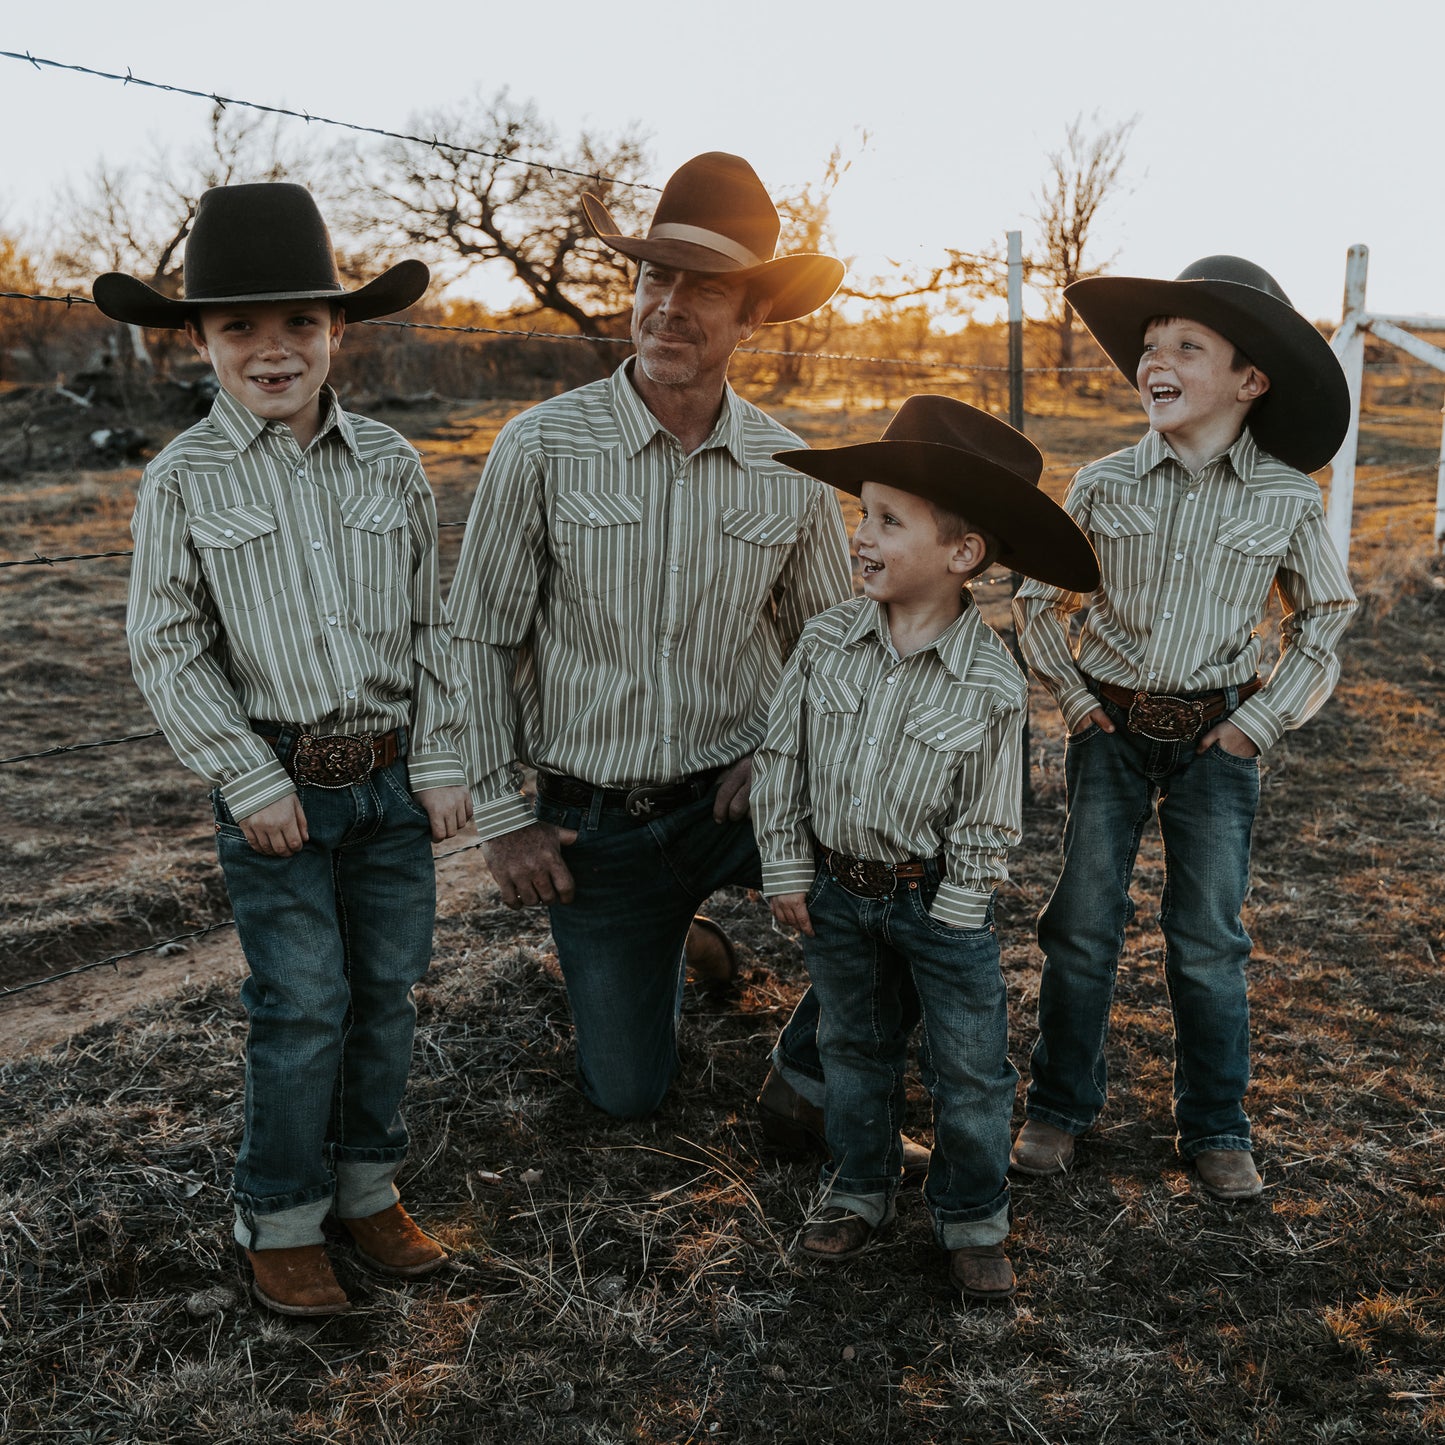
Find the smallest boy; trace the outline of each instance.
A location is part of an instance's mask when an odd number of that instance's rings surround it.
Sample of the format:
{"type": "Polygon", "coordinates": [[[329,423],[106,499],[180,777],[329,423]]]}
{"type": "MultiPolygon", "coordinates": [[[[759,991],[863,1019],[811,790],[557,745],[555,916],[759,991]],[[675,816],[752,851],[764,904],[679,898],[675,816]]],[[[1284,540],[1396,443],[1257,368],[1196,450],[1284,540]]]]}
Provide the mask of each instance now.
{"type": "Polygon", "coordinates": [[[1259,755],[1323,706],[1338,676],[1337,646],[1356,604],[1345,570],[1327,535],[1319,489],[1307,475],[1334,456],[1349,421],[1348,391],[1334,352],[1262,268],[1234,256],[1211,256],[1190,265],[1175,281],[1107,276],[1075,283],[1065,294],[1114,363],[1137,388],[1151,428],[1140,443],[1081,469],[1064,504],[1098,549],[1103,581],[1074,644],[1069,622],[1081,599],[1055,587],[1027,583],[1013,604],[1022,651],[1060,706],[1066,727],[1067,810],[1061,876],[1038,922],[1038,940],[1045,957],[1026,1114],[1011,1160],[1019,1172],[1043,1176],[1069,1167],[1076,1137],[1091,1129],[1106,1101],[1105,1041],[1124,930],[1134,911],[1128,889],[1142,830],[1156,809],[1167,865],[1160,915],[1175,1042],[1173,1107],[1178,1149],[1208,1195],[1228,1202],[1261,1193],[1243,1101],[1250,1075],[1246,969],[1252,945],[1240,917],[1249,881],[1251,831],[1259,796],[1259,755]],[[1283,602],[1279,658],[1266,683],[1259,680],[1260,624],[1276,587],[1283,602]]]}
{"type": "Polygon", "coordinates": [[[415,1014],[412,990],[429,965],[436,894],[431,842],[455,835],[471,814],[458,747],[462,697],[448,660],[449,628],[439,599],[435,508],[416,453],[390,428],[342,411],[326,381],[346,323],[404,309],[427,287],[426,266],[407,260],[353,293],[342,289],[325,223],[304,187],[275,183],[214,188],[201,198],[184,259],[185,300],[173,300],[118,272],[97,278],[92,295],[103,313],[135,326],[184,328],[199,355],[213,365],[221,388],[208,417],[178,437],[148,467],[138,490],[127,625],[136,680],[180,761],[211,783],[217,847],[249,972],[241,993],[248,1013],[244,1129],[234,1177],[235,1237],[247,1252],[257,1299],[285,1315],[330,1315],[350,1307],[324,1251],[322,1221],[334,1213],[368,1266],[394,1277],[418,1277],[444,1264],[447,1254],[409,1219],[393,1182],[409,1142],[399,1109],[409,1071],[415,1014]]]}
{"type": "Polygon", "coordinates": [[[818,1041],[826,1078],[825,1131],[831,1158],[822,1175],[821,1213],[799,1238],[800,1252],[830,1262],[854,1256],[891,1220],[900,1177],[907,1035],[904,1001],[911,977],[922,1011],[921,1073],[934,1104],[935,1141],[924,1190],[939,1245],[951,1252],[950,1279],[965,1298],[1006,1298],[1017,1285],[1007,1254],[1009,1125],[1017,1075],[1007,1057],[1007,1003],[991,909],[1009,846],[1020,838],[1021,728],[1027,685],[1016,664],[981,618],[964,584],[995,561],[1064,587],[1092,589],[1099,573],[1083,534],[1037,486],[1043,463],[1038,449],[1005,423],[949,397],[916,396],[905,402],[878,442],[833,449],[782,452],[775,459],[862,498],[855,540],[864,593],[815,617],[805,627],[777,689],[756,767],[753,801],[766,892],[776,919],[803,932],[804,955],[821,1008],[818,1041]]]}

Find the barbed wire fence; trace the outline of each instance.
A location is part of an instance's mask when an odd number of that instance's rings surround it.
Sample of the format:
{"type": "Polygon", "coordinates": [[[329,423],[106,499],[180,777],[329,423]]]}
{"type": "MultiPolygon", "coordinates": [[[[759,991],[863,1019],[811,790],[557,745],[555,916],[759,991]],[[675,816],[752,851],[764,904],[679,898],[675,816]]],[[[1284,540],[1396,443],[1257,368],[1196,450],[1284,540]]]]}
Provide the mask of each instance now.
{"type": "MultiPolygon", "coordinates": [[[[424,146],[602,183],[609,178],[537,159],[499,154],[432,136],[394,131],[138,77],[59,62],[23,52],[0,50],[0,58],[195,98],[224,107],[233,106],[424,146]]],[[[962,376],[977,374],[1019,374],[1017,366],[910,357],[758,347],[738,347],[741,354],[847,365],[892,367],[962,376]]],[[[479,325],[376,318],[360,324],[401,331],[411,330],[513,339],[528,342],[631,346],[630,338],[479,325]]],[[[121,952],[0,988],[1,1000],[145,955],[159,956],[186,943],[235,926],[231,917],[121,952]]],[[[78,741],[0,758],[0,767],[53,760],[77,753],[162,740],[163,730],[156,728],[112,737],[78,741]]],[[[41,567],[130,558],[134,553],[126,549],[0,559],[0,568],[41,567]]],[[[76,308],[96,305],[91,297],[73,293],[60,295],[23,291],[0,291],[0,300],[76,308]]],[[[1115,375],[1113,365],[1088,366],[1024,366],[1023,375],[1115,375]]],[[[1400,468],[1372,477],[1374,483],[1435,471],[1434,461],[1400,468]]],[[[483,844],[480,839],[435,853],[438,862],[480,849],[483,844]]],[[[1075,471],[1091,458],[1048,464],[1046,472],[1075,471]]],[[[612,179],[610,183],[656,192],[657,185],[612,179]]],[[[465,521],[439,522],[442,529],[464,529],[465,521]]],[[[987,579],[992,584],[1008,582],[1007,576],[987,579]]]]}

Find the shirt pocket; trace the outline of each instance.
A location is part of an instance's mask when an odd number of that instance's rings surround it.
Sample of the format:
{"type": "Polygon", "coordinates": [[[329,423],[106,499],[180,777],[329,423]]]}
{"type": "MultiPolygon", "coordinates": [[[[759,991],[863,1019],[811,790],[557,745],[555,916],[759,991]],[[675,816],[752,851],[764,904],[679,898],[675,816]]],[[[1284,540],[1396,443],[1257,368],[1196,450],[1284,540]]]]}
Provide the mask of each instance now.
{"type": "Polygon", "coordinates": [[[557,493],[552,502],[552,536],[558,564],[574,595],[598,600],[609,597],[620,588],[638,583],[642,561],[643,499],[637,495],[616,492],[564,491],[557,493]]]}
{"type": "Polygon", "coordinates": [[[1216,531],[1209,566],[1206,570],[1206,586],[1211,593],[1232,610],[1249,614],[1252,621],[1263,615],[1268,602],[1269,592],[1288,549],[1291,532],[1287,527],[1249,517],[1222,519],[1216,531]]]}
{"type": "Polygon", "coordinates": [[[255,613],[286,589],[285,564],[274,510],[263,504],[253,503],[192,515],[188,525],[189,536],[201,559],[213,597],[223,613],[255,613]]]}
{"type": "Polygon", "coordinates": [[[1150,579],[1153,551],[1158,518],[1155,510],[1136,503],[1118,502],[1098,502],[1092,507],[1089,519],[1089,536],[1099,557],[1103,588],[1110,592],[1125,593],[1135,591],[1150,579]]]}
{"type": "Polygon", "coordinates": [[[805,688],[808,711],[808,763],[810,771],[819,773],[856,761],[858,716],[863,698],[863,686],[847,678],[816,672],[808,677],[805,688]]]}
{"type": "Polygon", "coordinates": [[[345,542],[345,563],[348,574],[359,589],[380,593],[392,592],[405,578],[409,532],[404,504],[399,498],[377,495],[354,495],[340,499],[340,511],[345,542]]]}
{"type": "Polygon", "coordinates": [[[801,524],[794,515],[731,507],[723,509],[720,517],[721,549],[718,592],[734,609],[749,617],[757,615],[766,604],[799,536],[801,524]]]}

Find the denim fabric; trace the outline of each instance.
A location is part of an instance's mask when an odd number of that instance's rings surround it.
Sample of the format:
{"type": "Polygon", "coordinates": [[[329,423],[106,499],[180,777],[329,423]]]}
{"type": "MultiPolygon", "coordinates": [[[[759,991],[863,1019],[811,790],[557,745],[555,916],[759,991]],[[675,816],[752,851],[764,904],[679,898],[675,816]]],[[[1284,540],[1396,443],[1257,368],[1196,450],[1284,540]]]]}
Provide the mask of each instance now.
{"type": "Polygon", "coordinates": [[[1246,972],[1251,943],[1239,917],[1248,886],[1251,832],[1259,797],[1258,759],[1236,757],[1215,746],[1200,756],[1192,742],[1160,743],[1123,730],[1123,710],[1103,704],[1118,730],[1111,734],[1093,725],[1069,740],[1066,754],[1067,814],[1061,875],[1039,919],[1038,940],[1045,957],[1040,987],[1039,1036],[1032,1055],[1027,1114],[1075,1134],[1085,1132],[1099,1116],[1108,1095],[1105,1044],[1119,957],[1133,906],[1128,892],[1143,829],[1156,806],[1166,863],[1159,921],[1165,940],[1165,972],[1175,1032],[1174,1111],[1180,1153],[1188,1159],[1207,1149],[1250,1149],[1250,1127],[1242,1105],[1249,1079],[1249,1023],[1246,972]]]}
{"type": "Polygon", "coordinates": [[[1010,1121],[1017,1074],[1009,1060],[1006,993],[992,916],[981,929],[957,929],[936,921],[927,912],[939,882],[932,862],[923,882],[901,883],[888,899],[865,899],[848,892],[821,867],[807,901],[815,935],[804,939],[804,953],[820,1007],[818,1043],[826,1080],[826,1132],[832,1158],[822,1177],[829,1203],[851,1209],[876,1224],[886,1218],[902,1172],[900,1129],[903,1116],[910,996],[915,988],[922,1015],[920,1072],[934,1103],[935,1142],[924,1192],[938,1241],[945,1248],[997,1243],[1007,1235],[1010,1121]]]}
{"type": "Polygon", "coordinates": [[[358,1217],[386,1207],[398,1197],[392,1181],[409,1144],[399,1110],[410,1067],[415,1015],[413,988],[430,965],[435,905],[435,880],[428,819],[408,790],[406,764],[400,760],[360,785],[339,791],[303,786],[299,791],[310,837],[300,853],[284,860],[251,849],[217,789],[212,795],[219,855],[249,970],[241,995],[250,1020],[246,1052],[245,1130],[235,1170],[236,1238],[253,1250],[322,1242],[321,1221],[332,1208],[340,1217],[358,1217]]]}
{"type": "Polygon", "coordinates": [[[749,820],[717,824],[712,817],[715,789],[702,799],[649,821],[634,819],[622,807],[602,806],[599,796],[588,809],[538,800],[537,818],[578,831],[578,839],[563,854],[575,881],[574,901],[548,910],[573,1017],[580,1082],[585,1096],[600,1109],[619,1117],[643,1116],[659,1107],[678,1068],[677,1031],[684,975],[683,949],[692,918],[708,895],[722,886],[760,887],[760,863],[749,820]]]}

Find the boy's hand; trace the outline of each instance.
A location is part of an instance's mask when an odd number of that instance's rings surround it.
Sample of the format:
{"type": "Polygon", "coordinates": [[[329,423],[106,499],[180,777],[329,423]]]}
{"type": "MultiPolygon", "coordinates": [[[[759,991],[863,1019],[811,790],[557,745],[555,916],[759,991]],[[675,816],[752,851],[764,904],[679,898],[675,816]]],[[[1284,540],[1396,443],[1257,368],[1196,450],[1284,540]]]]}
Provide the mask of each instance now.
{"type": "Polygon", "coordinates": [[[426,812],[431,824],[431,836],[434,841],[440,842],[455,836],[474,815],[469,791],[465,786],[451,785],[420,790],[414,794],[415,799],[426,812]]]}
{"type": "Polygon", "coordinates": [[[506,906],[513,909],[544,903],[570,903],[574,895],[574,882],[560,850],[576,841],[577,831],[542,822],[538,822],[486,841],[483,845],[484,856],[506,906]]]}
{"type": "Polygon", "coordinates": [[[307,822],[298,796],[293,793],[237,821],[247,841],[254,850],[268,856],[289,857],[299,852],[309,838],[307,822]]]}
{"type": "Polygon", "coordinates": [[[1082,733],[1091,725],[1097,726],[1103,731],[1111,734],[1116,731],[1115,725],[1102,706],[1096,706],[1089,712],[1075,735],[1082,733]]]}
{"type": "Polygon", "coordinates": [[[739,821],[749,814],[752,773],[752,757],[748,754],[722,773],[714,803],[713,816],[718,824],[739,821]]]}
{"type": "Polygon", "coordinates": [[[814,931],[806,905],[806,892],[795,892],[772,897],[769,902],[772,913],[776,921],[785,926],[795,929],[808,936],[814,936],[814,931]]]}
{"type": "Polygon", "coordinates": [[[1255,743],[1236,725],[1226,719],[1219,722],[1200,739],[1196,751],[1202,754],[1217,742],[1224,752],[1243,758],[1259,757],[1259,750],[1255,743]]]}

